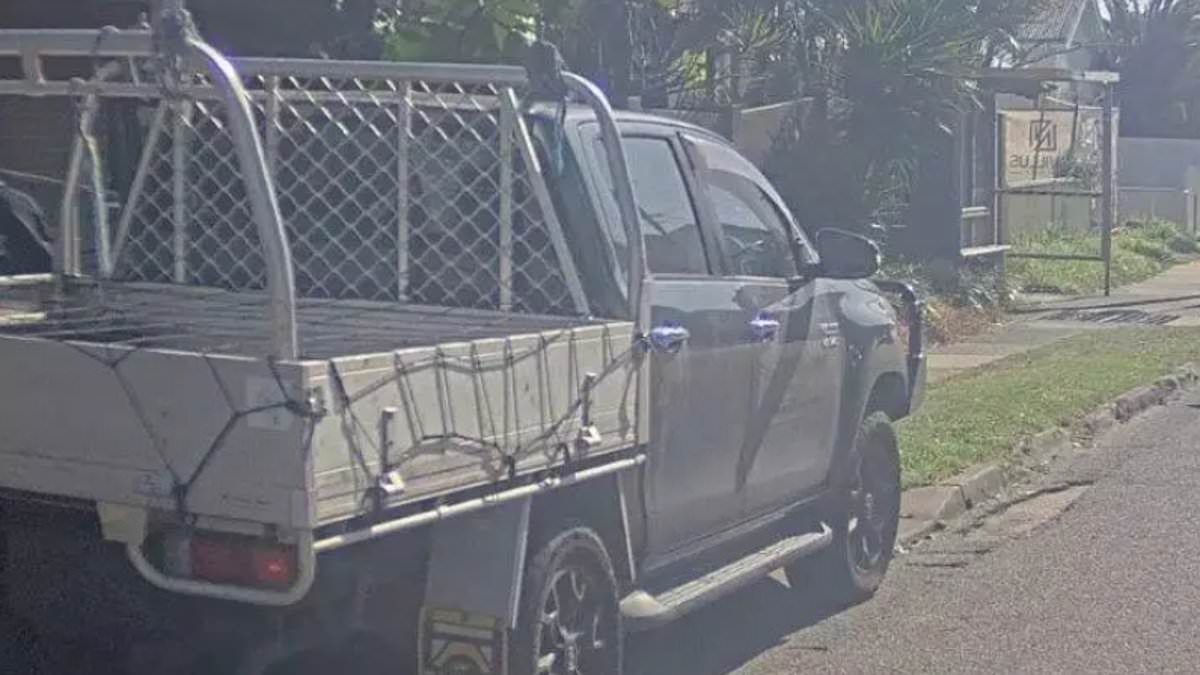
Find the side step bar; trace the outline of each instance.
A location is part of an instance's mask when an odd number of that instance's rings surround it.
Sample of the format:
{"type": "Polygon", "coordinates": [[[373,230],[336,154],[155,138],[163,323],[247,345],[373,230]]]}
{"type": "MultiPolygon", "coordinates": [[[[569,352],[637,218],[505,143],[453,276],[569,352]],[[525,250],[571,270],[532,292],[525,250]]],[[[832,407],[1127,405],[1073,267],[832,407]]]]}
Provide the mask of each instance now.
{"type": "Polygon", "coordinates": [[[642,590],[635,590],[621,600],[620,607],[626,631],[637,632],[657,628],[723,596],[749,585],[778,568],[826,548],[832,542],[833,534],[829,527],[822,523],[821,531],[789,537],[673,588],[663,589],[655,594],[642,590]]]}

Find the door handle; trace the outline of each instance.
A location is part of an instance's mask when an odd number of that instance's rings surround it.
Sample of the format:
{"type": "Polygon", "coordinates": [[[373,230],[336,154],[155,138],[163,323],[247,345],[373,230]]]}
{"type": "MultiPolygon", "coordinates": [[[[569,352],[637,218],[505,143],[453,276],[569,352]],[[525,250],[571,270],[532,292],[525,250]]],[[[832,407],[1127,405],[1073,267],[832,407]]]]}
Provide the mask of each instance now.
{"type": "Polygon", "coordinates": [[[690,338],[690,332],[683,326],[673,322],[667,322],[652,329],[649,336],[651,344],[656,351],[673,353],[679,351],[690,338]]]}
{"type": "Polygon", "coordinates": [[[766,341],[773,340],[777,335],[781,327],[780,321],[766,314],[761,313],[748,323],[753,335],[758,341],[766,341]]]}

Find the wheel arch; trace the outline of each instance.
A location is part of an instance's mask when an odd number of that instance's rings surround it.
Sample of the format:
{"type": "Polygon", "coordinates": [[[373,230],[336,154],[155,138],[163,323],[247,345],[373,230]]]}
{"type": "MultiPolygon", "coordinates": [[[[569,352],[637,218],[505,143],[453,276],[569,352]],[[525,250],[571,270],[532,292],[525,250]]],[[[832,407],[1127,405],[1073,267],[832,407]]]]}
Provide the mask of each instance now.
{"type": "Polygon", "coordinates": [[[849,455],[861,422],[867,416],[875,412],[883,412],[893,421],[904,417],[910,412],[906,377],[895,370],[860,367],[846,379],[847,386],[844,395],[834,459],[827,483],[831,488],[841,484],[846,478],[845,458],[849,455]]]}
{"type": "Polygon", "coordinates": [[[909,404],[907,387],[904,377],[895,372],[885,372],[876,377],[860,416],[860,418],[875,412],[883,412],[893,421],[903,418],[909,413],[909,404]]]}
{"type": "Polygon", "coordinates": [[[534,500],[530,517],[528,550],[532,552],[564,529],[573,526],[585,526],[596,532],[611,558],[618,583],[628,585],[633,582],[636,572],[628,525],[628,514],[622,490],[620,473],[581,483],[569,488],[541,495],[534,500]]]}

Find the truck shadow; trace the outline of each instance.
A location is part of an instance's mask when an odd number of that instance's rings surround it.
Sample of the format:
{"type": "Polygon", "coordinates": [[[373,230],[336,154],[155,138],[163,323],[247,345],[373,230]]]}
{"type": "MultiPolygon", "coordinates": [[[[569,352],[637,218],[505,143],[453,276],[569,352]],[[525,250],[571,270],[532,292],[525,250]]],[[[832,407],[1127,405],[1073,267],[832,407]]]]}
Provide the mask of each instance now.
{"type": "Polygon", "coordinates": [[[626,675],[727,675],[769,649],[783,643],[786,637],[835,615],[846,608],[823,607],[804,599],[773,577],[769,577],[659,630],[630,636],[626,650],[626,675]]]}

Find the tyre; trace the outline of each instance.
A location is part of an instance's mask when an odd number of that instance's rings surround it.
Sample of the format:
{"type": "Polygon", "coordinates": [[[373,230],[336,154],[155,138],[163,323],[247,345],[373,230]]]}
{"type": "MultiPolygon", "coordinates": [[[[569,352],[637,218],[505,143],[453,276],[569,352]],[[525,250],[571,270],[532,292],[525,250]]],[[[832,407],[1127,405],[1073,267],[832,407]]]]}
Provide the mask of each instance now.
{"type": "Polygon", "coordinates": [[[860,425],[853,448],[848,458],[847,482],[831,496],[828,524],[834,531],[832,545],[815,555],[796,562],[785,570],[790,586],[803,592],[816,592],[819,599],[836,605],[846,605],[868,600],[882,584],[893,555],[900,511],[900,469],[898,441],[891,421],[885,414],[877,412],[866,416],[860,425]]]}
{"type": "Polygon", "coordinates": [[[510,675],[620,675],[622,667],[623,640],[618,603],[618,591],[611,561],[600,538],[589,528],[575,527],[560,532],[536,551],[527,566],[517,627],[510,652],[510,675]]]}

